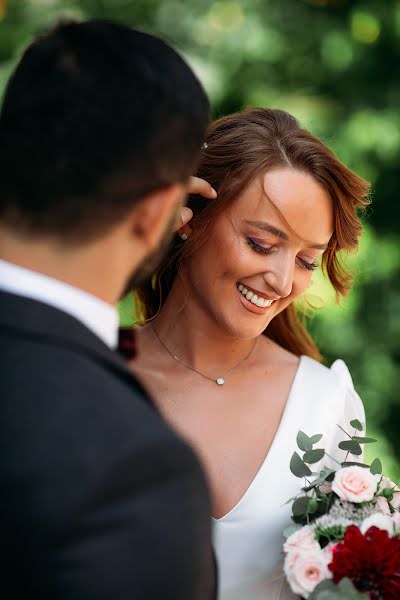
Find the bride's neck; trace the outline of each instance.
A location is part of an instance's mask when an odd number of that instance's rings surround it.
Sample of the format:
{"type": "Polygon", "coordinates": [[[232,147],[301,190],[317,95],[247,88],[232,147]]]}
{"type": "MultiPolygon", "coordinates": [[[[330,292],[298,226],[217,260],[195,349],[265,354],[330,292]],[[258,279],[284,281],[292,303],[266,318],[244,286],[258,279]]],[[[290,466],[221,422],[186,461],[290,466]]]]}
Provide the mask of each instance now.
{"type": "Polygon", "coordinates": [[[181,285],[175,283],[157,318],[153,322],[153,326],[168,350],[190,365],[195,369],[207,371],[211,365],[221,370],[231,368],[234,363],[239,361],[254,346],[254,339],[247,339],[235,337],[223,330],[207,312],[192,298],[188,294],[181,285]]]}

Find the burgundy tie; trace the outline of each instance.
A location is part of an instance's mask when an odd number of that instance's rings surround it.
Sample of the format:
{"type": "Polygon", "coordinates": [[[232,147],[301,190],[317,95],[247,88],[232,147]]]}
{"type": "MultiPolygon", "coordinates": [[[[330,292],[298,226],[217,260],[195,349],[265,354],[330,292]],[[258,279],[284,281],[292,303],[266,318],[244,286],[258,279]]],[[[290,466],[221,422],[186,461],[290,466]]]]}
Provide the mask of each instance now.
{"type": "Polygon", "coordinates": [[[123,327],[119,329],[119,335],[118,350],[127,360],[131,360],[135,358],[137,352],[136,339],[136,335],[135,330],[131,327],[123,327]]]}

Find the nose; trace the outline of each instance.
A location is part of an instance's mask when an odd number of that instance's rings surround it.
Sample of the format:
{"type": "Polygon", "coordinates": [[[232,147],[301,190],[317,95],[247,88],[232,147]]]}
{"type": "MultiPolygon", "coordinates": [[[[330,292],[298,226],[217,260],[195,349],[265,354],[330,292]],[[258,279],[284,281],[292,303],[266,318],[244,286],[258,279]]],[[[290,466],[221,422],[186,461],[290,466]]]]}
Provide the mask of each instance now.
{"type": "Polygon", "coordinates": [[[268,286],[272,288],[278,297],[283,298],[287,297],[291,294],[293,287],[293,283],[295,263],[291,258],[287,256],[275,261],[268,271],[264,273],[264,279],[268,286]]]}

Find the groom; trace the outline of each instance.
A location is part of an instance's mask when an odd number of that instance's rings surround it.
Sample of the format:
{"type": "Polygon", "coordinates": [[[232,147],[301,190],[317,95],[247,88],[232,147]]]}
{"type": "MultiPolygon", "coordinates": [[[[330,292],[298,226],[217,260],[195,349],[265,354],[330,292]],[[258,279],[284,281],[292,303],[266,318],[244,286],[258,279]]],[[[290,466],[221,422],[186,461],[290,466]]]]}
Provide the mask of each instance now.
{"type": "Polygon", "coordinates": [[[1,503],[0,597],[48,600],[206,600],[214,596],[215,578],[210,538],[210,506],[204,478],[193,452],[164,424],[148,396],[115,352],[119,318],[114,306],[131,285],[152,272],[172,234],[187,190],[189,175],[194,171],[208,119],[208,102],[199,82],[175,51],[158,39],[120,25],[98,22],[64,24],[36,40],[25,52],[7,87],[0,118],[0,497],[1,503]]]}

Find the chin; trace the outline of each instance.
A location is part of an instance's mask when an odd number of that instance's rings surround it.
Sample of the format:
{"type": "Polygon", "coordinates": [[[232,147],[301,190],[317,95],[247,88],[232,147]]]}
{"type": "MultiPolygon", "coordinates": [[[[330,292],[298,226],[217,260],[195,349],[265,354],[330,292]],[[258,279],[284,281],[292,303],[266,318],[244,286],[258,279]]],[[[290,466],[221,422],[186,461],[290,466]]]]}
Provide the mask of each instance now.
{"type": "Polygon", "coordinates": [[[254,324],[256,323],[251,324],[239,323],[233,323],[226,327],[226,329],[232,337],[243,339],[250,339],[255,338],[262,334],[268,326],[270,322],[270,320],[262,323],[254,324]]]}

